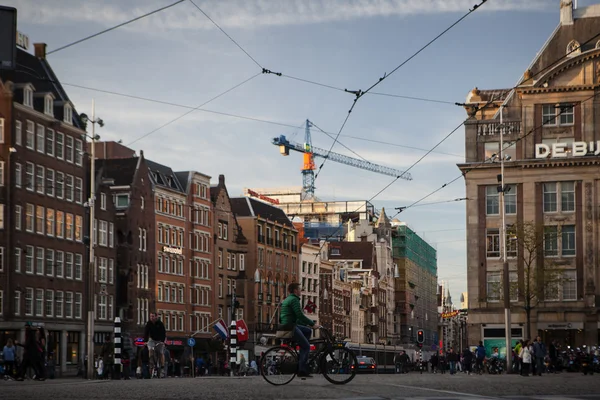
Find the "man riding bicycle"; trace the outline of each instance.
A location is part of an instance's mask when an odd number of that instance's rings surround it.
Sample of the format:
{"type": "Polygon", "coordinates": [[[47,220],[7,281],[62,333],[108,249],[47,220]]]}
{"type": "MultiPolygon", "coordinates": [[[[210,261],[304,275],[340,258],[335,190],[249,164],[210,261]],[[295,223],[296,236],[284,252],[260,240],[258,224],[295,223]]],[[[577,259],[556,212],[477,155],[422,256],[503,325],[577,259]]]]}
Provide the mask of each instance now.
{"type": "Polygon", "coordinates": [[[293,338],[296,343],[300,347],[298,365],[297,377],[312,377],[307,369],[307,365],[310,348],[310,340],[312,331],[309,327],[316,329],[320,328],[314,321],[306,317],[303,312],[300,303],[301,289],[299,283],[291,283],[288,287],[289,294],[281,304],[280,319],[281,329],[286,330],[293,331],[293,338]]]}
{"type": "Polygon", "coordinates": [[[155,354],[158,353],[161,367],[165,365],[164,352],[164,343],[166,339],[166,330],[161,320],[157,318],[157,314],[154,312],[150,314],[150,318],[145,327],[144,339],[147,345],[149,351],[150,365],[151,372],[155,366],[155,354]]]}

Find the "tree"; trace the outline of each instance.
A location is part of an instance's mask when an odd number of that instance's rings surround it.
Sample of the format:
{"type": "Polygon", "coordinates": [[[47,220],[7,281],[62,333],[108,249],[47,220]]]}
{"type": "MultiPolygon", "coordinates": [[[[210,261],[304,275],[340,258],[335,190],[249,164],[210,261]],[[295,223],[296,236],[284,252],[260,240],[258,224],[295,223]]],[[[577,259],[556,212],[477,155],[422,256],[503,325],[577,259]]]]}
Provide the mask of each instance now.
{"type": "Polygon", "coordinates": [[[516,263],[519,269],[522,265],[522,271],[517,271],[517,280],[509,279],[509,289],[511,298],[515,298],[522,302],[526,315],[526,338],[530,338],[531,332],[531,311],[545,298],[557,298],[560,285],[563,279],[562,271],[556,269],[556,263],[545,257],[546,251],[552,251],[557,238],[560,233],[558,229],[551,229],[532,222],[522,222],[511,226],[507,230],[507,256],[511,259],[516,259],[516,263]]]}

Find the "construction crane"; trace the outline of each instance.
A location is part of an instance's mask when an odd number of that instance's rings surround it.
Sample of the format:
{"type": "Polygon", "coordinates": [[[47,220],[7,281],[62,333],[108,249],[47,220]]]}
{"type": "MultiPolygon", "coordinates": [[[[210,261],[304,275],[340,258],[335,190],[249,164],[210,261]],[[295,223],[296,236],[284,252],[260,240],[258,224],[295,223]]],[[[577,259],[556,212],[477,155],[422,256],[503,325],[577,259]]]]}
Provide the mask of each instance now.
{"type": "Polygon", "coordinates": [[[303,181],[303,188],[306,198],[314,198],[315,186],[315,166],[314,157],[320,157],[351,166],[386,175],[404,179],[409,181],[413,179],[410,174],[399,170],[379,165],[363,160],[358,159],[312,146],[310,128],[312,124],[307,118],[305,129],[305,135],[304,144],[290,141],[283,135],[272,139],[272,144],[279,146],[281,155],[289,156],[289,150],[293,150],[304,154],[302,171],[303,181]]]}

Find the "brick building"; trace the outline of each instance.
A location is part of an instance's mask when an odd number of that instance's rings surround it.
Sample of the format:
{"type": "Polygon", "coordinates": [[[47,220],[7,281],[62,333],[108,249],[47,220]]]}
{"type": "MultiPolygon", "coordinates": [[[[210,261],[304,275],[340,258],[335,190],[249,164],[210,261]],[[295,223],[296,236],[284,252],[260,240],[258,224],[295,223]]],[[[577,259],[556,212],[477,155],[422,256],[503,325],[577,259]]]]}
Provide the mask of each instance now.
{"type": "MultiPolygon", "coordinates": [[[[84,204],[87,200],[86,186],[89,161],[84,152],[85,129],[71,101],[46,59],[46,44],[35,44],[35,55],[21,49],[17,50],[18,71],[0,70],[0,323],[3,329],[0,333],[0,342],[4,343],[7,337],[23,339],[25,322],[43,325],[48,332],[48,351],[54,351],[58,369],[63,372],[83,358],[86,340],[86,312],[100,289],[100,281],[95,286],[95,293],[88,293],[88,250],[84,238],[88,236],[88,224],[84,204]]],[[[103,247],[98,256],[106,260],[107,270],[114,259],[109,246],[103,247]]],[[[96,333],[112,332],[112,322],[97,320],[96,333]]],[[[107,302],[114,293],[114,285],[106,282],[107,302]]],[[[100,212],[100,220],[109,220],[111,210],[100,212]]],[[[107,240],[111,228],[107,226],[107,240]]]]}
{"type": "MultiPolygon", "coordinates": [[[[228,324],[231,320],[232,313],[231,308],[231,295],[234,289],[237,289],[237,282],[247,279],[247,262],[248,242],[232,209],[232,203],[227,190],[224,176],[220,174],[218,184],[211,187],[210,192],[216,227],[214,231],[215,241],[214,276],[214,286],[217,292],[213,295],[217,311],[216,318],[222,318],[228,324]]],[[[240,306],[237,312],[236,319],[246,318],[246,301],[243,284],[236,292],[240,306]]]]}
{"type": "Polygon", "coordinates": [[[299,281],[299,267],[298,262],[299,256],[297,231],[283,211],[275,206],[254,198],[244,197],[231,199],[232,208],[248,242],[248,250],[245,267],[246,273],[244,278],[238,280],[237,285],[243,285],[246,305],[245,313],[250,333],[250,341],[256,342],[256,334],[264,332],[270,332],[269,323],[273,321],[278,324],[278,315],[277,306],[287,294],[287,284],[299,281]]]}

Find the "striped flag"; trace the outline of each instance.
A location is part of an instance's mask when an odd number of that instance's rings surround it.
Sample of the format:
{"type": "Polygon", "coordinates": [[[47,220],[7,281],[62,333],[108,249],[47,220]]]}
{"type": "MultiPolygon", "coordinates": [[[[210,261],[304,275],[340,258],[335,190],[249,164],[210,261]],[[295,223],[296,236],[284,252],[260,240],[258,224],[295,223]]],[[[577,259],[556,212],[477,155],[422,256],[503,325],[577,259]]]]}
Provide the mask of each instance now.
{"type": "Polygon", "coordinates": [[[227,339],[228,335],[228,331],[227,327],[225,323],[222,319],[220,319],[212,326],[215,330],[224,340],[227,339]]]}

